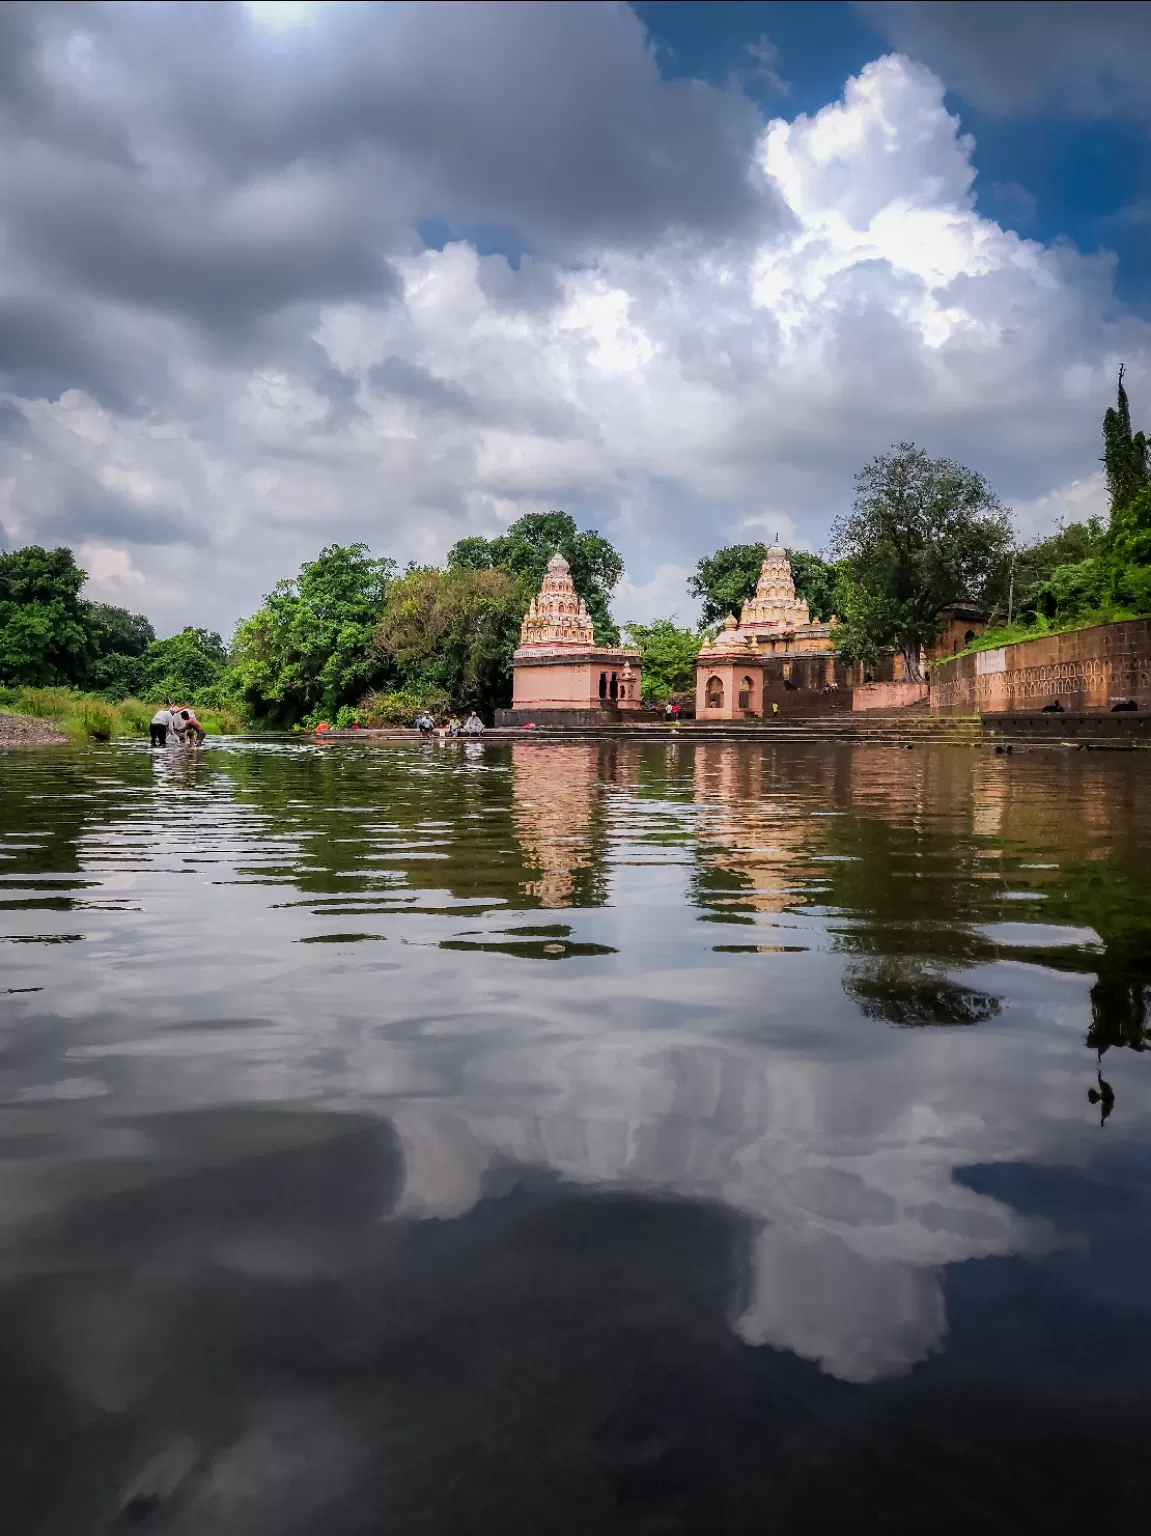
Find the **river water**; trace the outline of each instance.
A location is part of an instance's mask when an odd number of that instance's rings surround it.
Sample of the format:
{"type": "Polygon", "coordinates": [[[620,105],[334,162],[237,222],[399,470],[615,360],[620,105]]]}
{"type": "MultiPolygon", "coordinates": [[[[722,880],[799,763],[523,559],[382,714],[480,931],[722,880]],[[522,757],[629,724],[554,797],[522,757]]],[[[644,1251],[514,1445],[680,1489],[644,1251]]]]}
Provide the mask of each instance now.
{"type": "Polygon", "coordinates": [[[1146,1529],[1151,1377],[1151,798],[1143,754],[830,744],[307,744],[271,737],[154,753],[137,744],[0,755],[0,1482],[8,1529],[31,1536],[137,1529],[194,1536],[384,1533],[1010,1533],[1146,1529]]]}

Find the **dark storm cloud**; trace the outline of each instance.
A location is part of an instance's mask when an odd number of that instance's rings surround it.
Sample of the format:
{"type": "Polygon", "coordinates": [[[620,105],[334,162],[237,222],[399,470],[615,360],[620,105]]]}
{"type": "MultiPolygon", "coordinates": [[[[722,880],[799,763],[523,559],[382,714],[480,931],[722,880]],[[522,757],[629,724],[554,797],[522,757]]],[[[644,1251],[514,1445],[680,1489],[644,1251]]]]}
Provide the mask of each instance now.
{"type": "Polygon", "coordinates": [[[336,162],[359,150],[382,156],[367,172],[375,196],[415,198],[422,214],[471,215],[515,228],[534,240],[644,242],[673,226],[721,230],[762,218],[771,206],[747,178],[748,153],[761,122],[744,95],[692,81],[663,82],[640,21],[628,7],[596,4],[462,4],[317,6],[308,32],[270,39],[230,7],[162,6],[133,19],[118,42],[139,79],[157,78],[165,115],[185,139],[230,175],[249,176],[271,173],[306,156],[336,162]]]}
{"type": "Polygon", "coordinates": [[[143,396],[154,395],[164,387],[165,367],[147,347],[141,347],[82,298],[65,293],[52,294],[18,289],[6,295],[0,292],[0,387],[31,397],[55,399],[66,389],[79,386],[102,405],[124,416],[139,413],[143,396]]]}
{"type": "MultiPolygon", "coordinates": [[[[242,5],[7,5],[0,7],[0,238],[0,296],[6,307],[0,366],[16,392],[51,396],[73,384],[122,411],[146,388],[153,402],[178,398],[169,374],[177,357],[148,358],[145,339],[99,317],[101,306],[163,316],[186,328],[186,356],[285,367],[306,375],[307,337],[323,302],[388,299],[399,286],[389,257],[418,248],[417,224],[433,214],[457,225],[477,218],[570,258],[587,246],[655,241],[671,227],[720,232],[772,222],[778,205],[746,172],[758,114],[741,94],[694,82],[662,82],[641,24],[629,8],[610,5],[322,5],[296,31],[262,28],[242,5]]],[[[559,295],[554,271],[526,259],[518,273],[489,257],[484,284],[500,307],[540,309],[559,295]]]]}
{"type": "Polygon", "coordinates": [[[160,506],[140,507],[106,493],[94,491],[60,506],[44,525],[57,538],[70,543],[98,541],[113,544],[128,543],[147,546],[181,544],[204,549],[210,542],[208,532],[201,523],[176,509],[160,506]]]}
{"type": "MultiPolygon", "coordinates": [[[[210,543],[209,532],[199,519],[162,502],[142,505],[114,493],[79,471],[58,472],[54,493],[47,508],[39,512],[36,520],[43,540],[75,545],[83,542],[127,543],[144,546],[184,545],[202,549],[210,543]]],[[[30,511],[16,499],[14,511],[24,518],[30,511]]]]}
{"type": "Polygon", "coordinates": [[[967,0],[898,0],[874,0],[859,7],[899,49],[930,66],[948,86],[983,108],[1005,114],[1046,108],[1094,116],[1129,115],[1151,119],[1151,6],[1136,0],[1081,0],[1042,4],[1027,0],[1001,0],[994,4],[972,4],[967,0]]]}

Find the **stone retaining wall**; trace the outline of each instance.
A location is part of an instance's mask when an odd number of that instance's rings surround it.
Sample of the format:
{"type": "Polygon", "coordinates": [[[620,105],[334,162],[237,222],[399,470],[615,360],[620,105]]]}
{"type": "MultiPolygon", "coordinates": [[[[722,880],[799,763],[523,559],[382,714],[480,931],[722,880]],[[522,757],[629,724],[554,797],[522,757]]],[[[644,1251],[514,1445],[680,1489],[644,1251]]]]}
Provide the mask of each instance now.
{"type": "Polygon", "coordinates": [[[1049,703],[1059,702],[1065,711],[1076,713],[1108,713],[1116,702],[1134,698],[1141,711],[1151,711],[1151,620],[1143,619],[1104,625],[1017,643],[940,662],[931,667],[931,709],[950,714],[1036,713],[1049,703]]]}
{"type": "Polygon", "coordinates": [[[927,683],[905,682],[886,682],[859,685],[851,691],[851,704],[854,711],[902,709],[926,701],[930,695],[927,683]]]}

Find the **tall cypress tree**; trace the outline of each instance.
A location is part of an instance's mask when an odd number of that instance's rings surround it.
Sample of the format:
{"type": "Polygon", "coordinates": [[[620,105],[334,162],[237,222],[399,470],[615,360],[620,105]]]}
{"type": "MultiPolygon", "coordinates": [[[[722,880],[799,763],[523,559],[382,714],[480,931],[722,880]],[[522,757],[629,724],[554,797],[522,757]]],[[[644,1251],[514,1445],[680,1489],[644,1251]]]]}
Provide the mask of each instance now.
{"type": "Polygon", "coordinates": [[[1130,408],[1123,382],[1125,367],[1120,365],[1117,406],[1106,411],[1103,424],[1105,477],[1110,499],[1112,515],[1124,508],[1146,487],[1151,484],[1151,444],[1143,432],[1132,433],[1130,408]]]}

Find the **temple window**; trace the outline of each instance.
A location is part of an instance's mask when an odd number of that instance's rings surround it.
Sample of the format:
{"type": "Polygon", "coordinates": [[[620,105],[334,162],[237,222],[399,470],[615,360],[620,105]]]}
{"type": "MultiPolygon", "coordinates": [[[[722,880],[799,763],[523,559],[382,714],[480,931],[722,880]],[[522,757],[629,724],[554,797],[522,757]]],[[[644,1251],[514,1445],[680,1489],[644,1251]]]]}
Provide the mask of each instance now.
{"type": "Polygon", "coordinates": [[[599,697],[604,699],[607,695],[607,676],[606,672],[601,672],[599,678],[599,697]]]}
{"type": "Polygon", "coordinates": [[[751,676],[744,676],[741,682],[738,698],[738,707],[742,710],[747,711],[751,709],[751,702],[754,684],[751,676]]]}
{"type": "Polygon", "coordinates": [[[618,674],[612,671],[610,680],[609,693],[612,700],[617,699],[618,695],[618,674]]]}
{"type": "Polygon", "coordinates": [[[974,631],[969,629],[966,633],[964,639],[964,645],[966,646],[971,644],[976,637],[974,631]]]}
{"type": "Polygon", "coordinates": [[[782,676],[784,680],[790,679],[792,672],[792,666],[790,662],[785,662],[782,666],[782,676]]]}
{"type": "Polygon", "coordinates": [[[724,703],[724,693],[722,681],[717,677],[713,677],[708,680],[706,688],[706,708],[722,708],[724,703]]]}

